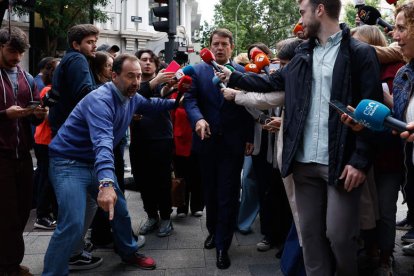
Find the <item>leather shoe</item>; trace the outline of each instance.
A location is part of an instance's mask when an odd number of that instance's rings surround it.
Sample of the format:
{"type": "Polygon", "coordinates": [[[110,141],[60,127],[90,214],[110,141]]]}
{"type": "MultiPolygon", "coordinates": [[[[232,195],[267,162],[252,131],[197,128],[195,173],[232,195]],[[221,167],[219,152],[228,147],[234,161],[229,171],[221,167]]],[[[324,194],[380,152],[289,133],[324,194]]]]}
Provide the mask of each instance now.
{"type": "Polygon", "coordinates": [[[227,253],[227,251],[222,250],[218,250],[220,251],[217,251],[217,260],[216,264],[217,268],[222,269],[226,269],[230,267],[231,263],[229,257],[227,253]]]}
{"type": "Polygon", "coordinates": [[[211,249],[215,248],[216,244],[215,246],[215,236],[213,234],[209,234],[204,243],[204,248],[207,249],[211,249]]]}

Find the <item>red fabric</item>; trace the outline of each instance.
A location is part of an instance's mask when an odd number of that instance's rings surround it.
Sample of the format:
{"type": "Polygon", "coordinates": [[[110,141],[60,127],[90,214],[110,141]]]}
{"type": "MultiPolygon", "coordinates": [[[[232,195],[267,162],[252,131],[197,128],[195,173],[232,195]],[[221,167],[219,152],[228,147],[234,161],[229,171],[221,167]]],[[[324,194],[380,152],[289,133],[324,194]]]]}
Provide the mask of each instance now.
{"type": "MultiPolygon", "coordinates": [[[[180,156],[190,156],[191,152],[192,142],[192,129],[189,121],[187,117],[187,114],[184,108],[181,106],[171,112],[172,119],[173,125],[173,132],[175,148],[175,155],[180,156]]],[[[171,98],[175,99],[178,93],[174,93],[171,98]]]]}
{"type": "MultiPolygon", "coordinates": [[[[34,135],[34,139],[36,144],[47,145],[49,145],[51,141],[52,137],[52,132],[48,121],[46,117],[42,123],[36,127],[36,130],[34,135]]],[[[47,85],[49,86],[44,87],[40,93],[40,98],[44,98],[42,97],[51,89],[51,85],[47,85]]]]}

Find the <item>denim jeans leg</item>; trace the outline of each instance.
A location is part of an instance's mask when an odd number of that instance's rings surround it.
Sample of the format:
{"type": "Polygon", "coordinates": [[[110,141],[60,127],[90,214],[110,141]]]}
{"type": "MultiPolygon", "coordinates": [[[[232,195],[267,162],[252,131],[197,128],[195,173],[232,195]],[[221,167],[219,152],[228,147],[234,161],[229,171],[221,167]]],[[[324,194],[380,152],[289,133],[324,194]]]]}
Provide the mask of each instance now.
{"type": "Polygon", "coordinates": [[[49,172],[50,180],[55,190],[59,211],[57,226],[51,239],[45,256],[44,265],[44,270],[42,275],[46,276],[53,275],[68,275],[68,262],[72,251],[82,237],[84,222],[86,202],[87,187],[96,180],[93,175],[93,165],[83,163],[58,157],[51,157],[50,160],[49,172]]]}
{"type": "Polygon", "coordinates": [[[114,213],[114,217],[111,222],[111,226],[113,231],[114,242],[118,250],[118,253],[122,260],[126,260],[130,258],[138,249],[137,243],[132,235],[132,228],[131,219],[127,207],[125,196],[119,188],[117,181],[116,186],[117,200],[115,206],[114,213]]]}
{"type": "Polygon", "coordinates": [[[85,247],[85,236],[88,230],[91,225],[95,215],[98,208],[97,202],[96,201],[96,197],[93,196],[88,193],[87,195],[87,199],[85,213],[84,225],[81,239],[79,240],[77,245],[72,252],[71,256],[76,256],[82,253],[85,247]]]}

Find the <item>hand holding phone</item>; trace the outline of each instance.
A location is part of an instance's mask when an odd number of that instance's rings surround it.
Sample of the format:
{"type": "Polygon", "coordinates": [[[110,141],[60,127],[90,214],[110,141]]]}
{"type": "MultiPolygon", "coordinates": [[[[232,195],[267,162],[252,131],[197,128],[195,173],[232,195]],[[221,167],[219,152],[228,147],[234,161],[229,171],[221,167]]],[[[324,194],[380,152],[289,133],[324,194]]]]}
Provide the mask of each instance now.
{"type": "Polygon", "coordinates": [[[341,101],[335,100],[331,100],[329,103],[330,106],[336,110],[341,114],[346,114],[350,117],[355,121],[357,121],[357,120],[354,113],[352,111],[348,110],[347,106],[340,102],[341,101]]]}
{"type": "Polygon", "coordinates": [[[29,101],[29,103],[27,107],[30,108],[35,109],[33,108],[37,108],[36,107],[41,105],[40,101],[29,101]]]}

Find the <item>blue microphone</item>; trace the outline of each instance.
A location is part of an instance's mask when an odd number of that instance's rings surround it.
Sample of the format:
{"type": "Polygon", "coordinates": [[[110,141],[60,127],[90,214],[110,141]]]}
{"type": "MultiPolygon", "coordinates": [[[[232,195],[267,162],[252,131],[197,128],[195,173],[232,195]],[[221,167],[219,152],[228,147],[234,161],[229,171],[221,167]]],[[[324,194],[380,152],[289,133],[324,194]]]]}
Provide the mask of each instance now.
{"type": "Polygon", "coordinates": [[[213,84],[216,85],[220,86],[220,88],[226,88],[226,87],[219,77],[215,76],[214,76],[212,80],[213,84]]]}
{"type": "Polygon", "coordinates": [[[189,65],[181,69],[177,70],[173,79],[176,81],[178,81],[184,76],[189,76],[191,77],[194,73],[195,75],[195,71],[192,65],[189,65]]]}
{"type": "Polygon", "coordinates": [[[361,124],[370,129],[377,131],[383,131],[386,127],[401,132],[407,131],[407,125],[406,123],[396,119],[391,116],[391,110],[383,104],[373,100],[365,99],[359,103],[354,112],[357,122],[361,124]]]}

